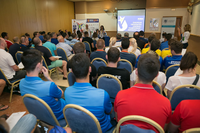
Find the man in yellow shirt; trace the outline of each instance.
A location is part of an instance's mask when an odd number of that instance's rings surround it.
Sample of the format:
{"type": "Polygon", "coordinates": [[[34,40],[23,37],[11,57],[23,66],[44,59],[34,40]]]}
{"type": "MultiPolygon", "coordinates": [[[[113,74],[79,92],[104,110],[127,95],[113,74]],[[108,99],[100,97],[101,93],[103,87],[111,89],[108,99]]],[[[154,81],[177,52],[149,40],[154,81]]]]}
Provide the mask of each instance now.
{"type": "Polygon", "coordinates": [[[163,58],[164,61],[164,58],[168,56],[172,56],[171,52],[170,47],[169,48],[163,49],[161,53],[161,57],[163,58]]]}

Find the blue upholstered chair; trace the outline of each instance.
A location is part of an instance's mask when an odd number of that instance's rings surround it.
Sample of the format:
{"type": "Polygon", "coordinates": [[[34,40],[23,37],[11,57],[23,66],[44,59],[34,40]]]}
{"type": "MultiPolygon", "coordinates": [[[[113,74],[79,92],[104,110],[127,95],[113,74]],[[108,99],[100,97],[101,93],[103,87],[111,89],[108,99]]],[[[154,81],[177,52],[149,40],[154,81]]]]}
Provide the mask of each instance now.
{"type": "Polygon", "coordinates": [[[46,62],[44,57],[42,55],[43,61],[43,66],[46,67],[49,73],[49,74],[51,78],[51,74],[56,71],[58,79],[59,79],[58,72],[59,71],[55,68],[49,68],[46,62]]]}
{"type": "Polygon", "coordinates": [[[109,46],[109,42],[110,38],[109,36],[106,36],[104,37],[105,41],[105,45],[106,47],[109,46]]]}
{"type": "Polygon", "coordinates": [[[190,99],[196,99],[200,100],[200,87],[193,85],[183,85],[179,86],[174,89],[173,90],[171,93],[170,97],[169,98],[169,99],[171,103],[172,110],[175,110],[176,106],[183,100],[190,99]]]}
{"type": "Polygon", "coordinates": [[[166,78],[166,84],[167,84],[169,77],[174,75],[178,69],[180,65],[178,64],[174,64],[176,65],[172,65],[167,68],[165,72],[166,78]]]}
{"type": "Polygon", "coordinates": [[[128,60],[124,59],[120,59],[118,63],[117,68],[119,68],[124,69],[124,68],[129,71],[130,75],[131,74],[133,70],[133,66],[132,65],[128,60]]]}
{"type": "Polygon", "coordinates": [[[162,95],[162,88],[159,83],[158,83],[155,81],[154,80],[152,85],[156,91],[162,95]]]}
{"type": "Polygon", "coordinates": [[[103,74],[98,77],[96,85],[98,89],[99,88],[103,89],[109,94],[110,98],[110,100],[113,104],[115,99],[115,98],[117,94],[121,89],[122,91],[122,86],[121,81],[112,75],[108,74],[103,74]]]}
{"type": "Polygon", "coordinates": [[[153,126],[153,127],[159,131],[159,133],[164,133],[164,130],[163,129],[159,124],[152,120],[148,118],[143,116],[133,115],[128,115],[130,116],[126,116],[120,119],[114,131],[112,132],[114,133],[135,133],[133,132],[138,133],[155,133],[155,131],[151,130],[142,129],[131,124],[121,126],[121,124],[127,121],[134,120],[143,122],[153,126]],[[119,131],[120,129],[120,132],[119,131]]]}
{"type": "Polygon", "coordinates": [[[91,53],[92,52],[91,49],[90,44],[86,41],[82,42],[85,44],[86,53],[87,52],[91,53]]]}
{"type": "Polygon", "coordinates": [[[13,80],[11,80],[7,79],[7,78],[1,69],[0,67],[0,79],[1,79],[5,80],[8,85],[11,86],[10,97],[9,102],[11,102],[12,98],[13,88],[16,86],[18,86],[21,79],[13,80]]]}
{"type": "Polygon", "coordinates": [[[188,129],[182,132],[183,133],[200,133],[200,128],[190,128],[192,129],[188,129]]]}
{"type": "Polygon", "coordinates": [[[61,59],[66,61],[67,63],[68,61],[68,57],[64,49],[62,48],[57,48],[56,51],[57,51],[57,55],[63,57],[61,59]]]}
{"type": "Polygon", "coordinates": [[[69,126],[72,130],[73,132],[82,133],[102,133],[102,131],[99,122],[95,116],[88,110],[80,106],[72,104],[69,104],[65,106],[63,110],[64,117],[69,126]]]}
{"type": "Polygon", "coordinates": [[[106,68],[107,64],[106,61],[104,59],[100,58],[95,58],[91,61],[91,65],[92,63],[95,67],[97,72],[99,68],[101,66],[105,66],[106,68]]]}
{"type": "Polygon", "coordinates": [[[76,81],[75,75],[71,72],[68,72],[67,76],[68,80],[69,87],[70,86],[72,86],[76,81]]]}
{"type": "Polygon", "coordinates": [[[18,65],[21,61],[21,57],[23,53],[22,51],[18,51],[15,53],[15,57],[18,63],[18,65]]]}
{"type": "Polygon", "coordinates": [[[65,119],[57,120],[57,119],[53,112],[47,103],[41,99],[31,94],[25,94],[22,99],[23,99],[23,101],[26,107],[29,112],[30,113],[36,116],[39,120],[44,122],[53,126],[57,125],[58,126],[65,127],[67,125],[65,119]]]}

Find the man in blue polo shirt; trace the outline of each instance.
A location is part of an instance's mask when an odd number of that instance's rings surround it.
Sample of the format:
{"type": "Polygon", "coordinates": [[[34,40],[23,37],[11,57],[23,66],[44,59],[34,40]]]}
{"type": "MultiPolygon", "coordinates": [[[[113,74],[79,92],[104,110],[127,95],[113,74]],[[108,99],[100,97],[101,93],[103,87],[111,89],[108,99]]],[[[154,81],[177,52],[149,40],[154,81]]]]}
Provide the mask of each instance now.
{"type": "Polygon", "coordinates": [[[91,69],[90,65],[90,61],[88,57],[85,53],[78,53],[73,56],[71,60],[72,70],[76,78],[76,81],[73,86],[66,88],[64,95],[65,96],[65,100],[67,104],[76,104],[81,106],[87,109],[93,113],[99,121],[103,133],[109,132],[113,129],[111,124],[110,122],[111,120],[109,115],[112,111],[112,105],[110,101],[110,98],[107,92],[102,89],[98,89],[92,86],[89,82],[89,77],[91,69]]]}
{"type": "Polygon", "coordinates": [[[180,64],[180,63],[182,56],[181,51],[182,53],[183,44],[180,42],[176,40],[172,39],[168,42],[170,43],[170,47],[172,56],[168,56],[165,58],[163,63],[166,70],[170,65],[179,64],[180,64]]]}
{"type": "Polygon", "coordinates": [[[57,39],[57,34],[54,32],[52,32],[51,35],[51,42],[55,44],[56,45],[59,43],[57,39]]]}
{"type": "Polygon", "coordinates": [[[25,69],[27,73],[27,76],[23,79],[21,80],[19,85],[20,91],[22,96],[26,94],[31,94],[36,96],[40,98],[46,102],[50,107],[54,113],[57,119],[59,120],[64,118],[62,110],[66,104],[66,102],[60,97],[63,97],[63,93],[62,89],[57,86],[50,77],[48,73],[48,71],[43,65],[42,54],[43,53],[35,49],[30,49],[25,51],[24,51],[22,56],[21,59],[25,69]],[[44,75],[44,77],[49,81],[44,81],[37,75],[41,72],[41,70],[44,75]]]}
{"type": "Polygon", "coordinates": [[[169,33],[165,35],[164,38],[164,42],[161,43],[160,49],[161,51],[166,48],[168,48],[168,41],[172,38],[172,34],[169,33]]]}

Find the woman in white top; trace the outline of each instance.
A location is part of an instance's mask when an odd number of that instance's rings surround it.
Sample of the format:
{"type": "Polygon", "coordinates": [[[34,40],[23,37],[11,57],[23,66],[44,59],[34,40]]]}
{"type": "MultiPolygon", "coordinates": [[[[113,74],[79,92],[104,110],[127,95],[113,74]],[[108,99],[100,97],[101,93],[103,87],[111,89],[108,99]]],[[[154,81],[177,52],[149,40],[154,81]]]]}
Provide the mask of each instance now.
{"type": "MultiPolygon", "coordinates": [[[[182,74],[175,76],[173,76],[169,77],[169,79],[165,88],[169,91],[167,91],[167,96],[169,97],[174,88],[175,88],[181,85],[191,84],[192,85],[196,78],[196,70],[197,62],[198,60],[196,55],[192,52],[188,52],[182,57],[180,65],[180,69],[184,72],[182,74]]],[[[196,85],[200,87],[200,82],[199,79],[196,85]]]]}
{"type": "Polygon", "coordinates": [[[191,28],[192,27],[188,24],[186,24],[184,28],[184,33],[182,33],[182,35],[183,36],[181,36],[181,33],[181,28],[178,28],[178,32],[179,36],[180,36],[182,37],[182,38],[181,41],[183,44],[183,49],[186,49],[188,46],[188,40],[190,36],[191,28]]]}
{"type": "Polygon", "coordinates": [[[94,32],[93,35],[92,39],[98,41],[99,39],[96,32],[94,32]]]}
{"type": "Polygon", "coordinates": [[[135,54],[137,57],[136,58],[141,54],[140,50],[137,49],[137,43],[135,38],[131,38],[129,39],[130,41],[130,45],[128,49],[128,52],[131,53],[135,53],[135,54]]]}
{"type": "MultiPolygon", "coordinates": [[[[113,47],[117,47],[115,45],[116,41],[116,37],[111,37],[109,41],[110,43],[109,42],[109,47],[105,48],[105,52],[107,53],[110,48],[113,47]]],[[[118,46],[118,50],[121,52],[120,48],[118,46]]]]}

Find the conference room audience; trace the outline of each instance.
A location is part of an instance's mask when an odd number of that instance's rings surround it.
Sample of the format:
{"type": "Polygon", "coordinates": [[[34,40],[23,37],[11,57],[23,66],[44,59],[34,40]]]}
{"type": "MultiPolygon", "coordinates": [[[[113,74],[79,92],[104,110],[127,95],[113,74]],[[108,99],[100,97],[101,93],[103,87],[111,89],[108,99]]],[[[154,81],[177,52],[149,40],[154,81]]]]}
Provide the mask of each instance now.
{"type": "Polygon", "coordinates": [[[74,45],[76,43],[80,41],[78,40],[77,39],[77,34],[76,33],[72,33],[72,40],[70,41],[70,45],[74,45]]]}
{"type": "Polygon", "coordinates": [[[103,133],[105,133],[109,131],[109,130],[113,130],[112,125],[110,122],[111,120],[110,115],[109,115],[112,111],[112,105],[110,101],[110,97],[108,93],[104,90],[102,89],[98,89],[92,86],[89,82],[89,77],[91,69],[90,65],[90,61],[88,57],[85,53],[79,53],[74,55],[70,61],[71,62],[73,74],[75,75],[76,81],[73,86],[68,87],[64,92],[65,100],[67,104],[75,104],[83,107],[87,109],[93,113],[95,115],[99,122],[103,133]]]}
{"type": "Polygon", "coordinates": [[[51,35],[51,43],[54,43],[56,45],[59,43],[57,39],[57,34],[54,32],[52,32],[51,35]]]}
{"type": "Polygon", "coordinates": [[[85,41],[89,43],[90,45],[90,49],[91,47],[92,52],[96,50],[96,47],[95,49],[94,44],[92,38],[90,38],[88,32],[86,32],[88,31],[84,32],[84,37],[82,41],[83,43],[85,41]]]}
{"type": "Polygon", "coordinates": [[[141,53],[142,52],[138,49],[137,48],[137,43],[135,38],[130,38],[129,41],[130,41],[130,45],[128,49],[129,54],[130,53],[134,53],[136,55],[136,59],[141,53]]]}
{"type": "Polygon", "coordinates": [[[127,32],[124,33],[124,38],[129,38],[129,33],[127,32]]]}
{"type": "MultiPolygon", "coordinates": [[[[109,41],[109,47],[106,47],[105,50],[106,54],[111,47],[116,47],[115,44],[117,40],[116,37],[111,37],[109,41]]],[[[120,52],[121,52],[121,49],[118,47],[117,47],[120,52]]]]}
{"type": "Polygon", "coordinates": [[[50,35],[46,34],[45,36],[44,34],[44,40],[46,40],[46,42],[42,45],[47,48],[51,51],[52,56],[56,56],[57,55],[56,50],[56,45],[53,43],[51,43],[51,39],[50,35]]]}
{"type": "Polygon", "coordinates": [[[69,45],[70,45],[70,41],[68,40],[68,36],[69,37],[67,33],[62,33],[63,39],[64,37],[64,42],[69,45]]]}
{"type": "Polygon", "coordinates": [[[106,57],[107,53],[104,51],[105,45],[105,41],[102,39],[100,39],[98,40],[96,45],[97,49],[96,51],[91,53],[90,57],[90,61],[91,61],[95,58],[101,58],[105,60],[106,61],[107,61],[106,57]]]}
{"type": "Polygon", "coordinates": [[[20,50],[21,51],[23,52],[29,49],[29,42],[28,37],[27,37],[23,35],[20,40],[20,45],[21,43],[20,50]]]}
{"type": "Polygon", "coordinates": [[[196,85],[200,87],[200,83],[199,76],[200,75],[196,74],[196,68],[198,59],[196,55],[192,52],[187,52],[182,58],[180,64],[180,68],[183,72],[182,74],[175,76],[173,76],[169,77],[169,79],[167,83],[165,88],[167,89],[167,93],[168,97],[170,96],[172,91],[173,91],[173,89],[181,85],[191,84],[192,85],[196,85]],[[198,81],[195,81],[196,80],[198,81]]]}
{"type": "MultiPolygon", "coordinates": [[[[138,115],[146,117],[158,123],[165,131],[170,121],[171,114],[171,112],[172,114],[170,101],[165,97],[161,95],[153,88],[152,83],[153,79],[157,76],[160,68],[160,64],[158,58],[154,55],[146,53],[146,54],[141,55],[141,56],[138,63],[138,69],[136,69],[136,75],[138,76],[138,80],[137,84],[130,88],[125,90],[119,91],[115,99],[114,106],[114,110],[116,113],[116,120],[118,121],[122,118],[129,115],[138,115]]],[[[137,121],[128,121],[123,123],[122,124],[122,125],[133,124],[133,127],[136,126],[142,129],[149,129],[154,131],[158,133],[158,130],[157,130],[152,126],[143,122],[137,121]]]]}
{"type": "Polygon", "coordinates": [[[140,31],[139,34],[139,39],[145,42],[146,43],[148,43],[148,40],[144,38],[144,31],[140,31]]]}
{"type": "Polygon", "coordinates": [[[164,38],[164,42],[161,43],[160,49],[161,51],[166,48],[168,48],[168,43],[171,38],[172,38],[172,34],[169,33],[165,35],[164,38]]]}
{"type": "Polygon", "coordinates": [[[183,49],[187,49],[188,45],[188,41],[190,36],[191,28],[192,27],[188,24],[186,24],[184,28],[184,32],[182,33],[181,34],[181,29],[179,26],[178,31],[179,36],[181,36],[181,41],[183,44],[183,49]]]}
{"type": "Polygon", "coordinates": [[[139,39],[139,33],[138,32],[134,32],[133,36],[136,40],[138,47],[142,50],[144,48],[145,44],[145,42],[139,39]]]}
{"type": "MultiPolygon", "coordinates": [[[[43,61],[42,56],[44,56],[43,53],[36,49],[29,49],[31,50],[24,51],[24,52],[21,58],[22,60],[22,62],[27,73],[27,76],[23,79],[20,82],[19,86],[22,97],[23,96],[26,94],[31,94],[36,96],[40,98],[46,102],[50,107],[58,120],[62,119],[64,118],[63,113],[63,108],[65,107],[66,103],[64,99],[62,99],[63,95],[63,90],[55,84],[51,78],[48,73],[48,71],[43,65],[43,61]],[[42,72],[47,81],[44,81],[38,76],[40,72],[42,72]]],[[[36,41],[42,41],[37,37],[33,40],[38,48],[36,41]]]]}
{"type": "Polygon", "coordinates": [[[9,52],[12,56],[14,60],[15,64],[19,64],[18,63],[16,59],[15,54],[18,52],[16,51],[20,51],[20,43],[19,45],[20,39],[17,37],[15,37],[13,38],[14,44],[10,46],[9,51],[9,52]]]}
{"type": "Polygon", "coordinates": [[[117,39],[115,45],[117,47],[121,47],[121,44],[122,38],[120,33],[117,33],[116,38],[117,39]]]}
{"type": "Polygon", "coordinates": [[[8,50],[13,43],[9,40],[8,41],[9,37],[7,32],[2,32],[1,34],[2,38],[6,41],[8,50]]]}
{"type": "Polygon", "coordinates": [[[120,52],[116,47],[112,47],[108,50],[107,57],[106,55],[107,61],[108,63],[106,67],[104,66],[99,67],[98,72],[98,76],[100,76],[102,74],[110,74],[114,76],[120,80],[122,84],[123,89],[125,89],[129,88],[130,82],[130,75],[128,70],[124,69],[117,68],[118,61],[120,60],[120,52]]]}

